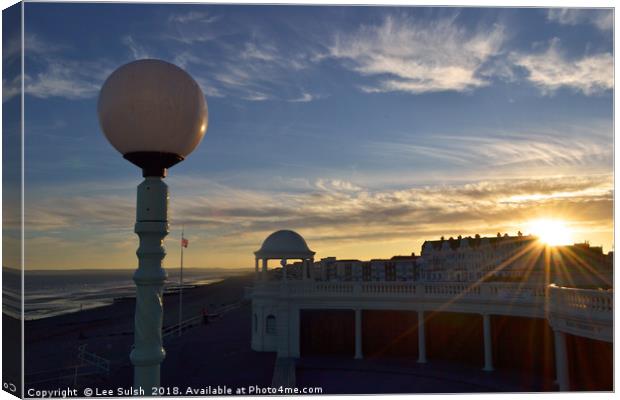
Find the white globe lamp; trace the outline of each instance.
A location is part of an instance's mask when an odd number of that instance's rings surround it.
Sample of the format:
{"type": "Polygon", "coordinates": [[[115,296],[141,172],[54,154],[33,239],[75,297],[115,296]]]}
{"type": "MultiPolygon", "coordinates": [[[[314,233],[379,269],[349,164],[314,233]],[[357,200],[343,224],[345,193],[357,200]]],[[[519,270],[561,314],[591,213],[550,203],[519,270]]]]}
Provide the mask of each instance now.
{"type": "Polygon", "coordinates": [[[136,301],[134,345],[130,358],[134,366],[134,387],[146,395],[150,395],[153,387],[160,387],[160,365],[165,357],[161,333],[163,316],[162,299],[163,285],[168,275],[162,267],[165,251],[162,243],[169,230],[168,221],[168,188],[163,179],[167,173],[167,169],[183,160],[198,146],[206,131],[208,123],[208,114],[205,98],[199,86],[189,74],[177,66],[161,60],[145,59],[125,64],[113,72],[104,83],[99,94],[98,113],[101,129],[112,146],[122,154],[124,158],[141,168],[145,179],[138,187],[135,232],[139,237],[140,243],[137,253],[139,264],[133,278],[136,285],[136,301]]]}

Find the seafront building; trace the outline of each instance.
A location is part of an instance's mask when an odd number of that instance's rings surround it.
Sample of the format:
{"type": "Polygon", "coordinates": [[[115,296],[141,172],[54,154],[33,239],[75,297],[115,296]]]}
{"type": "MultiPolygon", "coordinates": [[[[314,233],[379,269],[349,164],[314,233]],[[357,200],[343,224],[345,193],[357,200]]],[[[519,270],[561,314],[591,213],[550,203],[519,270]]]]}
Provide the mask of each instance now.
{"type": "Polygon", "coordinates": [[[460,237],[424,242],[421,254],[371,260],[338,260],[332,256],[315,262],[314,253],[299,234],[285,230],[271,234],[256,253],[256,280],[252,295],[252,350],[278,353],[274,383],[294,384],[296,359],[307,356],[328,355],[360,359],[370,357],[408,357],[422,364],[437,359],[478,366],[488,372],[498,369],[511,370],[523,375],[524,391],[529,390],[528,379],[552,382],[548,390],[613,390],[613,324],[612,257],[586,243],[552,248],[543,245],[533,236],[499,234],[495,237],[460,237]],[[275,259],[279,266],[269,268],[275,259]]]}

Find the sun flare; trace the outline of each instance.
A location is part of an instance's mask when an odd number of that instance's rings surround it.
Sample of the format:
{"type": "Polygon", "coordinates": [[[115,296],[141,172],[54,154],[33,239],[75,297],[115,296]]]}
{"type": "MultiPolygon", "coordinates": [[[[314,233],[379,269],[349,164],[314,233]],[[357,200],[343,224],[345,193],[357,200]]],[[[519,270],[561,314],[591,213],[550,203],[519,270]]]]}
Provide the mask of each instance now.
{"type": "Polygon", "coordinates": [[[529,222],[528,224],[529,232],[538,237],[539,240],[544,243],[551,246],[564,245],[571,244],[572,240],[571,231],[565,221],[552,219],[538,219],[529,222]]]}

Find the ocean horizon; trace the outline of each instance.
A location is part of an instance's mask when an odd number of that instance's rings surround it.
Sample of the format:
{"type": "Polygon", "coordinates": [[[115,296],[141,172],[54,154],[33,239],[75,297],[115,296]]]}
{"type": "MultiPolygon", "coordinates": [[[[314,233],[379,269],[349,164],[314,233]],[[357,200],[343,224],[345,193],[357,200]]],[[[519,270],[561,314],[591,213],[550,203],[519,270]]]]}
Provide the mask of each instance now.
{"type": "MultiPolygon", "coordinates": [[[[26,270],[24,281],[25,290],[24,297],[24,319],[31,320],[51,317],[109,305],[117,299],[135,297],[135,285],[132,279],[133,269],[123,269],[105,270],[101,269],[91,270],[26,270]]],[[[15,318],[21,318],[20,313],[21,300],[19,292],[21,285],[20,270],[7,267],[3,267],[3,313],[15,318]]],[[[183,286],[192,286],[212,284],[228,277],[251,271],[250,269],[200,268],[183,268],[183,286]]],[[[164,286],[165,290],[179,285],[180,268],[166,268],[168,279],[164,286]]]]}

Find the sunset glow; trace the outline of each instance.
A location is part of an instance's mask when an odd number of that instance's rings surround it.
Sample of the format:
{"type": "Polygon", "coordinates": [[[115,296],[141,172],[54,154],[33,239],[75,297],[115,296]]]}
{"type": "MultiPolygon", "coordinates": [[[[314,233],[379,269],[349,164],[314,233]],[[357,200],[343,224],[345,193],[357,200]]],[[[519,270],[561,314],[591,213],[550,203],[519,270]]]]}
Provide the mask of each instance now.
{"type": "MultiPolygon", "coordinates": [[[[80,12],[69,3],[29,4],[29,19],[23,34],[29,44],[22,75],[21,51],[7,55],[16,76],[30,77],[23,97],[28,140],[24,144],[24,191],[21,197],[21,173],[2,181],[6,192],[16,194],[3,199],[7,220],[3,234],[5,265],[37,269],[134,269],[138,239],[132,228],[135,218],[135,188],[141,179],[140,171],[117,154],[102,134],[97,121],[97,97],[105,78],[118,66],[137,59],[154,58],[172,62],[194,77],[205,95],[212,120],[200,146],[165,179],[171,193],[166,268],[180,264],[179,240],[182,225],[192,246],[184,255],[185,267],[254,268],[254,253],[269,234],[280,229],[296,230],[316,252],[315,259],[326,257],[369,259],[420,253],[424,241],[458,236],[536,234],[547,244],[587,241],[608,251],[613,249],[613,26],[609,10],[581,10],[574,26],[544,9],[470,8],[448,10],[421,7],[355,8],[351,14],[338,7],[240,7],[231,5],[171,4],[151,8],[133,4],[97,5],[80,12]],[[24,199],[24,230],[19,222],[24,199]],[[553,222],[530,224],[539,219],[553,222]]],[[[15,77],[3,102],[19,116],[21,81],[15,77]]],[[[4,128],[15,149],[21,147],[19,122],[4,128]]],[[[23,32],[15,27],[16,44],[6,48],[19,48],[23,32]]],[[[14,156],[15,171],[21,164],[18,151],[14,156]]]]}
{"type": "Polygon", "coordinates": [[[571,230],[564,221],[553,219],[540,219],[528,222],[528,231],[539,238],[540,241],[550,246],[565,245],[571,244],[573,239],[572,240],[571,230]]]}

